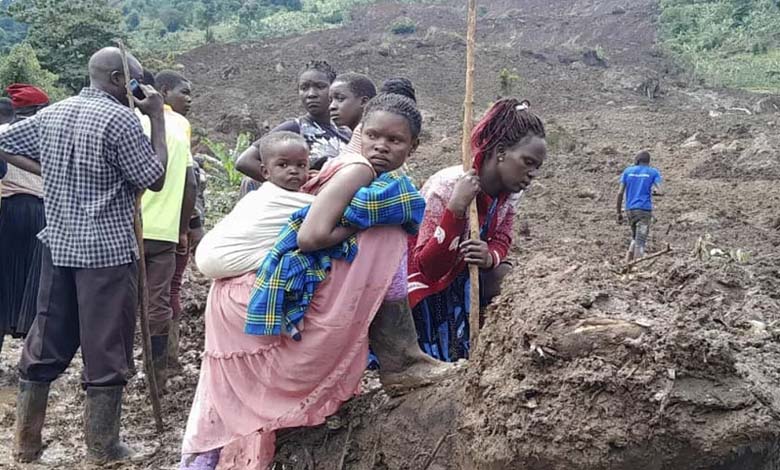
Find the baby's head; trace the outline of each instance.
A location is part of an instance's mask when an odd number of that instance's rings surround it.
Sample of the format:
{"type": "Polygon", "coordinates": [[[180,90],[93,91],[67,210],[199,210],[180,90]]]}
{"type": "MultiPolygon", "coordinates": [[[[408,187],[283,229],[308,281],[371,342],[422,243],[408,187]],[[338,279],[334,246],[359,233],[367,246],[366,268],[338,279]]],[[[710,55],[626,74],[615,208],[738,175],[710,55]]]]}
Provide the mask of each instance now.
{"type": "Polygon", "coordinates": [[[299,191],[308,178],[309,164],[309,150],[305,139],[298,134],[288,131],[271,132],[259,140],[258,147],[262,161],[262,171],[264,179],[288,191],[299,191]]]}
{"type": "Polygon", "coordinates": [[[374,169],[378,174],[395,170],[401,167],[417,146],[422,123],[422,117],[414,101],[407,97],[396,94],[379,94],[369,102],[364,113],[363,118],[361,135],[362,155],[369,160],[374,169]]]}

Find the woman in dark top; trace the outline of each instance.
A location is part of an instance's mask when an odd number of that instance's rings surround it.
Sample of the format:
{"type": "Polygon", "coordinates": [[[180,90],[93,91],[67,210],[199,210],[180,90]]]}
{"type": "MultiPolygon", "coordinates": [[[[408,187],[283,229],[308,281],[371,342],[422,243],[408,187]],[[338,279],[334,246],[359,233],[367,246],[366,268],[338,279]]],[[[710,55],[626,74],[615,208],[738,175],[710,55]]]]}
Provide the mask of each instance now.
{"type": "MultiPolygon", "coordinates": [[[[299,76],[297,85],[299,97],[306,112],[304,116],[288,120],[271,130],[271,132],[284,130],[299,134],[305,138],[310,150],[310,167],[314,170],[319,170],[327,160],[337,157],[342,147],[349,143],[351,132],[348,128],[340,128],[331,120],[329,89],[337,74],[326,61],[312,61],[307,64],[299,76]]],[[[240,156],[236,164],[236,169],[256,181],[262,181],[260,154],[255,143],[240,156]]],[[[242,187],[242,194],[257,188],[243,182],[242,187]]]]}

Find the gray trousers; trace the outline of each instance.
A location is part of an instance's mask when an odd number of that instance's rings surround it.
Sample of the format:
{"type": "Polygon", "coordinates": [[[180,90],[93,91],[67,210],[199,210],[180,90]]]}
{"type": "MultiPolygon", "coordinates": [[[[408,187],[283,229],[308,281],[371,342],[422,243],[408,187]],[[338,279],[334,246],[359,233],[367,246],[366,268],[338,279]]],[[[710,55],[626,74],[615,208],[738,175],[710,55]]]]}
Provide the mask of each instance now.
{"type": "Polygon", "coordinates": [[[644,253],[649,235],[650,227],[652,223],[652,211],[640,210],[628,210],[627,213],[628,222],[632,233],[632,240],[634,241],[635,247],[644,253]]]}

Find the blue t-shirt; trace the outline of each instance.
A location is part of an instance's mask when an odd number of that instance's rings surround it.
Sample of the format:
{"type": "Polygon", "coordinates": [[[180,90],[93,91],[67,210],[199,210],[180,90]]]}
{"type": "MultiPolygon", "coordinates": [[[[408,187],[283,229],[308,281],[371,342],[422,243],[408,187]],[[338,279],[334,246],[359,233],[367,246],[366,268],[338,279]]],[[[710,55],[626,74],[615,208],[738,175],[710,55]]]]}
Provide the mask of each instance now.
{"type": "Polygon", "coordinates": [[[636,165],[628,168],[624,171],[621,177],[621,183],[625,186],[626,202],[625,204],[626,210],[645,210],[650,211],[653,209],[652,200],[652,190],[654,185],[660,185],[662,180],[660,172],[655,168],[645,165],[636,165]]]}

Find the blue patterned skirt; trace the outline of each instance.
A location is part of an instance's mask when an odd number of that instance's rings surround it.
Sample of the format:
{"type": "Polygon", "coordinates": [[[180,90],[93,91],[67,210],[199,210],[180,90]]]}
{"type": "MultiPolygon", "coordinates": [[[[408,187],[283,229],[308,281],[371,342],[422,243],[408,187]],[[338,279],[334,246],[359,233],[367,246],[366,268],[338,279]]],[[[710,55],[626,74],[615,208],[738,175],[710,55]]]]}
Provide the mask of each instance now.
{"type": "MultiPolygon", "coordinates": [[[[431,295],[420,302],[413,310],[413,315],[418,336],[418,341],[421,348],[426,354],[441,361],[452,362],[462,359],[468,358],[470,346],[469,312],[470,300],[470,284],[468,270],[464,270],[446,289],[439,293],[431,295]]],[[[480,304],[483,308],[487,303],[484,298],[480,298],[480,304]]]]}

